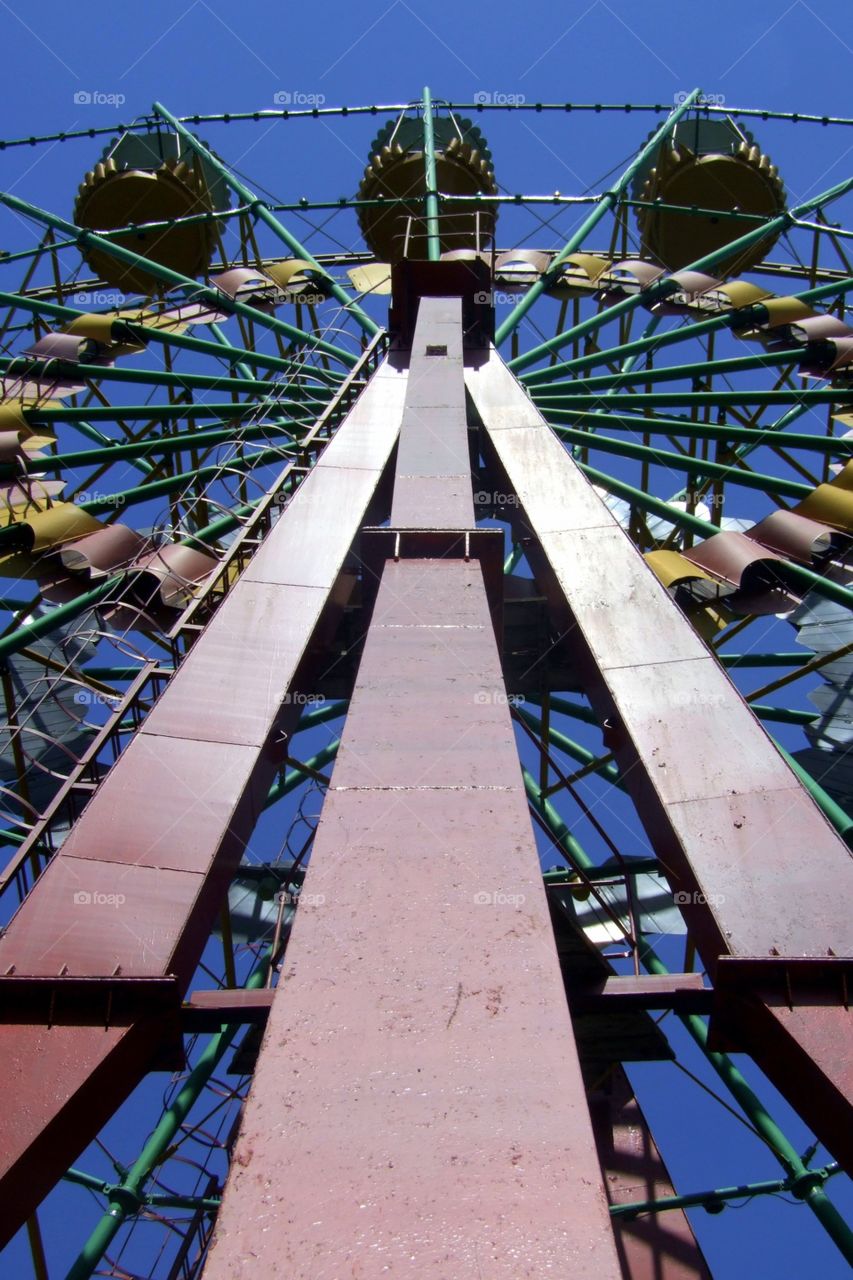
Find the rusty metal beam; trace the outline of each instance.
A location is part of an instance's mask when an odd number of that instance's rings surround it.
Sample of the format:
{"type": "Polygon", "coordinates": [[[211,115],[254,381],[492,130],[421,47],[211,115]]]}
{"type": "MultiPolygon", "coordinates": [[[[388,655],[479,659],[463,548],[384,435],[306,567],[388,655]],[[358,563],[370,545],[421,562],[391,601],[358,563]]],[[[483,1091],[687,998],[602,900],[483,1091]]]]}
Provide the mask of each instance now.
{"type": "Polygon", "coordinates": [[[0,1025],[0,1045],[8,1082],[21,1104],[0,1114],[0,1189],[5,1209],[1,1240],[9,1237],[152,1063],[166,1029],[140,1035],[144,993],[118,1026],[101,998],[109,979],[148,979],[152,999],[163,976],[174,975],[174,1026],[181,995],[192,975],[231,876],[244,850],[300,709],[287,695],[310,670],[312,646],[344,603],[339,591],[352,583],[342,572],[355,537],[367,517],[400,430],[406,374],[398,359],[385,360],[251,562],[195,644],[134,740],[127,747],[0,939],[0,1019],[14,1016],[16,1025],[0,1025]],[[53,1008],[86,1000],[84,979],[103,979],[92,986],[101,1026],[54,1025],[53,1008]],[[31,996],[31,1022],[21,1008],[28,990],[31,996]]]}
{"type": "MultiPolygon", "coordinates": [[[[675,1194],[669,1174],[623,1068],[616,1065],[590,1099],[594,1128],[609,1201],[612,1207],[642,1201],[653,1204],[675,1194]]],[[[680,1209],[664,1214],[649,1214],[630,1221],[619,1217],[612,1219],[624,1280],[711,1280],[711,1275],[684,1211],[680,1209]]]]}
{"type": "Polygon", "coordinates": [[[520,519],[531,539],[526,553],[570,639],[590,698],[600,718],[611,724],[609,743],[681,906],[707,970],[715,981],[722,956],[739,994],[726,999],[719,1018],[729,1040],[748,1052],[783,1090],[795,1061],[810,1061],[810,1090],[800,1090],[801,1114],[840,1161],[853,1170],[853,1137],[849,1100],[853,1084],[853,1039],[850,1015],[836,968],[821,965],[826,1004],[804,993],[786,1014],[775,1007],[769,1015],[775,1034],[768,1039],[752,1011],[764,981],[775,987],[812,959],[853,956],[853,867],[848,850],[820,813],[741,697],[496,353],[466,369],[466,383],[485,429],[484,440],[494,469],[520,500],[520,519]],[[761,959],[764,978],[745,962],[761,959]]]}
{"type": "MultiPolygon", "coordinates": [[[[482,568],[460,548],[435,558],[389,558],[384,569],[332,780],[320,821],[281,980],[274,1001],[205,1272],[206,1280],[285,1274],[292,1280],[327,1275],[508,1280],[554,1274],[620,1277],[603,1184],[597,1177],[594,1141],[527,806],[482,568]]],[[[457,530],[463,504],[472,523],[471,485],[460,486],[454,460],[466,449],[462,363],[436,331],[462,321],[459,300],[421,300],[400,449],[392,521],[410,532],[424,521],[424,492],[407,477],[437,477],[428,487],[432,525],[457,530]],[[425,356],[426,346],[448,346],[447,355],[425,356]]]]}

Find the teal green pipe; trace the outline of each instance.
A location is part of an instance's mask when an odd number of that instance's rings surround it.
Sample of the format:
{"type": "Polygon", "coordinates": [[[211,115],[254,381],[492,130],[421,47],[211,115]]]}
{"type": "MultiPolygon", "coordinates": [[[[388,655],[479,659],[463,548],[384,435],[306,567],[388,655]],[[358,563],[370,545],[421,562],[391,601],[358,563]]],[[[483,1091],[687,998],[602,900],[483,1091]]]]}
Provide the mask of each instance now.
{"type": "MultiPolygon", "coordinates": [[[[590,392],[606,392],[639,382],[651,384],[684,379],[704,379],[714,376],[725,377],[732,374],[798,363],[803,360],[805,348],[802,343],[795,347],[761,354],[690,362],[679,365],[633,368],[616,373],[586,378],[575,377],[565,380],[552,379],[541,388],[537,386],[537,401],[565,391],[590,392]]],[[[637,357],[633,357],[631,363],[635,363],[637,357]]]]}
{"type": "Polygon", "coordinates": [[[798,1178],[767,1180],[687,1194],[662,1197],[658,1199],[638,1202],[623,1202],[610,1207],[610,1218],[632,1220],[640,1215],[652,1214],[701,1206],[712,1213],[720,1212],[729,1201],[767,1195],[778,1195],[788,1192],[803,1200],[807,1188],[813,1185],[822,1186],[831,1177],[841,1171],[839,1165],[834,1162],[820,1169],[810,1169],[798,1178]]]}
{"type": "Polygon", "coordinates": [[[538,394],[532,398],[538,407],[564,405],[570,408],[593,408],[604,403],[605,407],[626,408],[638,408],[681,405],[716,406],[728,406],[788,404],[794,400],[798,406],[823,405],[853,405],[853,388],[837,387],[801,390],[795,388],[771,390],[745,388],[741,391],[718,391],[618,392],[611,401],[603,401],[602,395],[583,392],[556,395],[538,394]]]}
{"type": "MultiPolygon", "coordinates": [[[[196,481],[223,474],[226,464],[220,461],[188,471],[171,475],[110,495],[106,495],[78,504],[80,509],[92,514],[113,510],[118,506],[131,506],[153,498],[179,491],[196,481]]],[[[265,465],[296,451],[297,446],[287,446],[283,444],[264,449],[244,458],[236,458],[227,465],[227,474],[247,473],[257,467],[265,465]]]]}
{"type": "Polygon", "coordinates": [[[357,363],[359,357],[281,320],[228,297],[209,285],[202,285],[197,281],[140,255],[91,231],[85,230],[8,192],[0,192],[0,203],[20,214],[71,237],[77,245],[102,250],[118,260],[143,270],[165,284],[188,291],[189,300],[207,302],[221,310],[241,316],[285,337],[301,346],[306,345],[333,357],[351,368],[357,363]]]}
{"type": "Polygon", "coordinates": [[[354,300],[315,259],[303,244],[276,219],[265,202],[256,195],[241,181],[193,134],[158,101],[153,104],[153,112],[169,123],[188,146],[208,164],[291,251],[296,257],[304,259],[321,278],[331,293],[344,308],[351,313],[365,333],[372,337],[380,331],[378,326],[357,304],[354,300]]]}
{"type": "MultiPolygon", "coordinates": [[[[252,426],[235,423],[194,431],[184,431],[178,434],[149,437],[136,441],[124,443],[109,441],[102,449],[81,450],[58,454],[49,454],[23,460],[22,467],[27,473],[58,472],[88,465],[108,465],[118,460],[131,459],[144,460],[147,453],[159,457],[196,448],[206,448],[217,444],[231,442],[239,444],[272,435],[276,429],[272,423],[266,422],[252,426]]],[[[282,445],[294,444],[294,437],[283,428],[306,428],[313,423],[314,419],[302,419],[281,425],[282,445]]],[[[0,474],[11,477],[20,469],[11,464],[7,467],[0,465],[0,474]]]]}
{"type": "Polygon", "coordinates": [[[774,745],[832,825],[850,849],[853,850],[853,818],[822,788],[817,780],[793,758],[779,742],[774,739],[774,745]]]}
{"type": "MultiPolygon", "coordinates": [[[[250,390],[259,394],[274,395],[281,385],[273,380],[233,378],[222,375],[144,369],[50,360],[36,360],[26,357],[1,357],[0,369],[9,376],[17,375],[26,378],[74,377],[78,379],[159,386],[179,390],[194,389],[244,392],[250,390]]],[[[284,397],[276,402],[279,408],[316,406],[321,409],[328,403],[328,398],[320,398],[315,387],[313,395],[284,397]]],[[[115,406],[114,417],[120,417],[120,406],[115,406]]],[[[184,406],[185,411],[191,406],[184,406]]]]}
{"type": "MultiPolygon", "coordinates": [[[[578,325],[532,348],[509,362],[509,367],[514,371],[520,371],[556,350],[641,306],[648,306],[667,297],[678,290],[678,282],[667,276],[654,282],[650,287],[607,308],[578,325]]],[[[853,177],[833,186],[812,199],[767,221],[764,225],[751,231],[684,267],[685,271],[703,272],[765,240],[777,235],[806,213],[840,198],[853,187],[853,177]]],[[[545,276],[538,283],[545,287],[545,276]]]]}
{"type": "MultiPolygon", "coordinates": [[[[667,502],[645,493],[628,484],[585,464],[578,463],[580,470],[594,483],[604,488],[613,495],[620,497],[648,512],[660,516],[676,525],[690,530],[705,539],[721,531],[713,524],[672,506],[667,502]]],[[[801,566],[782,560],[782,564],[791,579],[801,584],[805,590],[812,590],[849,608],[853,608],[853,592],[801,566]]]]}
{"type": "Polygon", "coordinates": [[[423,91],[422,106],[425,176],[425,204],[428,258],[431,262],[440,260],[441,252],[439,230],[439,204],[437,189],[434,126],[432,100],[429,88],[425,87],[423,91]]]}
{"type": "MultiPolygon", "coordinates": [[[[644,336],[640,339],[520,375],[527,385],[550,381],[553,377],[620,360],[629,355],[633,356],[702,337],[724,328],[748,328],[751,324],[760,325],[768,320],[767,306],[757,303],[746,307],[733,309],[707,319],[679,326],[653,338],[644,336]]],[[[792,295],[807,305],[848,292],[853,286],[853,275],[844,279],[819,286],[792,295]]]]}
{"type": "Polygon", "coordinates": [[[594,447],[595,427],[602,425],[609,429],[656,435],[679,436],[717,441],[723,444],[743,444],[755,447],[780,445],[788,449],[802,449],[834,456],[853,456],[853,442],[840,437],[819,436],[803,432],[789,432],[783,428],[780,439],[780,428],[775,424],[762,428],[747,428],[722,424],[704,423],[677,417],[632,417],[603,410],[585,410],[577,411],[548,408],[543,413],[549,424],[576,426],[580,431],[584,420],[590,424],[584,431],[584,443],[594,447]]]}
{"type": "MultiPolygon", "coordinates": [[[[799,1181],[799,1185],[807,1187],[812,1174],[787,1138],[727,1055],[708,1049],[708,1026],[700,1016],[692,1014],[678,1014],[679,1018],[761,1137],[791,1178],[799,1181]]],[[[853,1233],[821,1187],[811,1186],[803,1198],[849,1263],[853,1264],[853,1233]]],[[[646,969],[652,974],[668,974],[669,970],[644,940],[640,939],[640,958],[646,969]]]]}
{"type": "MultiPolygon", "coordinates": [[[[240,1024],[227,1024],[211,1038],[174,1101],[165,1112],[137,1158],[118,1187],[113,1188],[109,1207],[92,1233],[67,1274],[66,1280],[89,1280],[123,1224],[143,1201],[143,1187],[163,1159],[192,1107],[198,1099],[240,1028],[240,1024]]],[[[267,955],[258,965],[245,984],[247,989],[259,989],[266,981],[271,957],[267,955]]]]}
{"type": "MultiPolygon", "coordinates": [[[[153,343],[187,350],[221,359],[278,370],[291,375],[305,367],[298,361],[236,347],[222,335],[219,326],[212,324],[208,327],[219,335],[217,342],[161,329],[155,326],[116,317],[112,326],[112,336],[117,341],[133,341],[147,345],[153,343]]],[[[0,291],[0,305],[25,310],[35,314],[47,316],[66,325],[90,313],[53,302],[47,299],[0,291]]],[[[247,370],[242,376],[253,378],[247,370]]]]}
{"type": "Polygon", "coordinates": [[[813,492],[814,486],[752,471],[742,470],[730,463],[720,463],[658,449],[654,447],[562,426],[556,425],[552,428],[561,438],[589,449],[641,460],[675,471],[684,471],[695,477],[719,477],[734,485],[799,500],[804,499],[813,492]]]}
{"type": "MultiPolygon", "coordinates": [[[[653,154],[679,121],[696,104],[700,91],[697,87],[678,105],[640,150],[610,190],[606,192],[552,261],[547,271],[530,288],[498,328],[495,335],[495,345],[500,346],[517,327],[533,305],[556,277],[560,267],[568,257],[582,246],[588,234],[618,202],[622,194],[630,185],[636,174],[653,154]]],[[[529,361],[526,356],[518,358],[524,362],[510,361],[510,367],[524,368],[529,361]]]]}

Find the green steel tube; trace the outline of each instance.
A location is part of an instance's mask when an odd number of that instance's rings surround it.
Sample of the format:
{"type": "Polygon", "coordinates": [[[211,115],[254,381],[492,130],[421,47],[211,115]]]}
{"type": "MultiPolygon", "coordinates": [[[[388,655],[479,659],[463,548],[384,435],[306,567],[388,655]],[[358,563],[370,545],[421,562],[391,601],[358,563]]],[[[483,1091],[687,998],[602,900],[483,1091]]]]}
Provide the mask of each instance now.
{"type": "Polygon", "coordinates": [[[743,444],[756,448],[765,445],[772,448],[777,442],[790,449],[802,449],[830,455],[853,456],[853,441],[840,437],[820,436],[802,432],[780,431],[776,424],[761,428],[752,428],[697,422],[690,419],[671,417],[636,417],[599,410],[577,411],[549,408],[544,410],[543,415],[551,425],[576,425],[578,430],[584,429],[584,443],[594,447],[595,433],[591,428],[601,425],[613,430],[628,431],[643,434],[677,436],[718,441],[725,444],[743,444]],[[590,427],[583,429],[579,424],[586,420],[590,427]]]}
{"type": "MultiPolygon", "coordinates": [[[[764,305],[757,303],[749,306],[730,310],[704,320],[683,325],[652,337],[642,337],[631,342],[553,365],[545,369],[533,370],[520,376],[527,386],[549,381],[555,376],[560,376],[564,373],[575,373],[585,369],[652,350],[656,351],[663,347],[704,336],[720,329],[746,327],[747,320],[753,320],[757,325],[766,321],[768,313],[764,305]]],[[[845,293],[853,288],[853,276],[806,290],[792,296],[807,304],[845,293]]]]}
{"type": "MultiPolygon", "coordinates": [[[[56,472],[81,466],[102,464],[107,465],[115,461],[130,458],[140,459],[152,454],[158,458],[186,450],[232,441],[238,444],[273,435],[277,427],[270,423],[263,423],[253,426],[241,426],[237,424],[216,426],[194,432],[185,431],[175,435],[164,435],[126,443],[110,442],[101,449],[82,450],[59,454],[48,454],[23,460],[22,467],[28,473],[56,472]]],[[[7,466],[0,465],[0,474],[11,478],[22,469],[11,464],[7,466]]],[[[288,427],[309,427],[314,419],[307,419],[300,422],[289,422],[288,427]]],[[[296,438],[282,428],[283,445],[291,442],[296,438]]]]}
{"type": "MultiPolygon", "coordinates": [[[[553,280],[563,262],[581,247],[588,234],[618,202],[624,190],[629,186],[637,172],[679,121],[696,103],[700,93],[697,87],[676,107],[631,162],[612,188],[604,194],[599,202],[552,261],[547,272],[534,283],[498,328],[495,335],[495,346],[500,346],[517,327],[527,313],[553,280]]],[[[534,362],[524,357],[518,358],[525,363],[511,362],[510,367],[524,368],[525,364],[534,362]]]]}
{"type": "MultiPolygon", "coordinates": [[[[118,1187],[113,1188],[113,1199],[67,1274],[66,1280],[89,1280],[102,1257],[136,1204],[141,1203],[144,1184],[162,1160],[189,1112],[198,1099],[218,1064],[226,1052],[241,1024],[227,1024],[211,1038],[174,1101],[164,1113],[140,1154],[118,1187]]],[[[245,984],[247,989],[257,989],[265,984],[270,961],[267,955],[258,965],[245,984]]]]}
{"type": "Polygon", "coordinates": [[[183,141],[211,167],[291,251],[296,257],[304,259],[320,277],[334,297],[356,319],[363,331],[372,337],[380,331],[380,327],[363,311],[348,293],[316,260],[299,240],[288,231],[274,216],[267,205],[247,187],[202,143],[174,116],[158,101],[153,104],[153,112],[169,123],[181,137],[183,141]]]}
{"type": "Polygon", "coordinates": [[[522,558],[524,553],[524,547],[519,543],[515,543],[511,551],[504,561],[503,570],[505,574],[511,574],[522,558]]]}
{"type": "Polygon", "coordinates": [[[549,396],[536,395],[534,401],[539,408],[551,401],[571,407],[588,408],[598,406],[639,408],[676,405],[729,406],[739,407],[748,404],[785,404],[795,401],[798,406],[829,404],[853,405],[853,389],[841,387],[799,390],[795,388],[770,390],[745,388],[741,391],[675,391],[644,393],[618,391],[612,401],[604,400],[602,395],[583,392],[549,396]]]}
{"type": "Polygon", "coordinates": [[[802,650],[789,653],[782,652],[774,653],[731,653],[717,652],[716,656],[723,666],[727,668],[741,667],[745,668],[782,667],[799,666],[804,665],[815,656],[811,651],[802,650]]]}
{"type": "Polygon", "coordinates": [[[774,722],[796,725],[806,725],[814,722],[819,714],[816,710],[812,711],[775,707],[765,704],[749,702],[750,708],[759,719],[774,722]]]}
{"type": "Polygon", "coordinates": [[[817,780],[792,757],[790,753],[774,738],[774,745],[829,821],[851,850],[853,850],[853,818],[822,788],[817,780]]]}
{"type": "MultiPolygon", "coordinates": [[[[509,361],[509,367],[514,371],[520,371],[556,350],[636,308],[659,301],[677,291],[678,285],[669,275],[634,295],[623,299],[576,326],[557,335],[509,361]]],[[[785,229],[805,213],[841,197],[853,187],[853,177],[833,186],[810,200],[767,221],[764,226],[749,232],[686,266],[683,270],[705,272],[722,261],[785,229]]],[[[546,277],[542,277],[538,283],[544,290],[546,277]]]]}
{"type": "Polygon", "coordinates": [[[692,476],[721,478],[734,485],[801,500],[813,493],[813,486],[738,468],[732,463],[721,463],[657,449],[653,447],[558,425],[552,428],[562,438],[590,449],[641,460],[676,471],[683,471],[692,476]]]}
{"type": "MultiPolygon", "coordinates": [[[[585,768],[593,764],[597,758],[593,753],[550,726],[548,733],[548,742],[575,760],[585,768]]],[[[624,784],[615,764],[609,763],[598,767],[596,771],[617,787],[624,790],[624,784]]],[[[535,732],[541,734],[542,730],[542,722],[518,705],[516,711],[520,719],[535,732]]],[[[552,710],[565,710],[566,707],[555,708],[554,704],[556,700],[552,698],[552,710]]],[[[573,703],[565,703],[573,708],[568,714],[574,713],[573,703]]],[[[579,717],[585,720],[587,716],[579,717]]],[[[595,722],[590,719],[589,723],[595,722]]]]}
{"type": "MultiPolygon", "coordinates": [[[[853,1233],[821,1187],[813,1185],[814,1171],[808,1169],[797,1152],[727,1055],[708,1048],[708,1027],[701,1016],[693,1014],[679,1014],[680,1019],[751,1123],[791,1179],[804,1191],[803,1198],[848,1261],[853,1263],[853,1233]]],[[[560,845],[569,829],[549,803],[538,801],[538,785],[528,773],[525,782],[529,798],[560,845]]],[[[641,963],[651,973],[666,974],[670,971],[641,936],[638,940],[641,963]]],[[[575,840],[573,848],[580,870],[594,873],[597,869],[575,840]]]]}
{"type": "MultiPolygon", "coordinates": [[[[411,104],[399,103],[291,109],[287,108],[239,112],[196,114],[180,117],[181,122],[189,124],[285,121],[326,117],[399,114],[411,104]]],[[[478,113],[487,112],[523,113],[527,112],[592,113],[649,113],[659,115],[669,109],[659,103],[578,103],[566,102],[544,103],[478,103],[447,102],[448,109],[478,113]]],[[[853,126],[853,119],[835,116],[775,111],[756,108],[740,108],[700,103],[696,109],[705,117],[721,115],[827,126],[853,126]]],[[[152,122],[150,117],[141,117],[131,123],[64,131],[52,134],[0,140],[0,150],[16,147],[100,136],[114,136],[118,132],[147,130],[152,122]]]]}
{"type": "MultiPolygon", "coordinates": [[[[82,407],[60,405],[47,407],[27,406],[23,414],[31,427],[56,422],[75,424],[82,419],[93,421],[113,421],[118,418],[128,421],[167,421],[188,416],[236,421],[243,417],[266,411],[276,411],[282,402],[272,399],[266,401],[261,399],[241,402],[191,403],[180,403],[141,405],[90,405],[82,407]]],[[[117,442],[100,434],[98,438],[108,447],[117,442]]]]}
{"type": "MultiPolygon", "coordinates": [[[[644,510],[707,538],[720,532],[717,526],[679,509],[605,473],[581,463],[577,463],[578,467],[593,483],[602,487],[615,496],[621,497],[644,510]]],[[[853,591],[815,573],[802,566],[783,560],[782,565],[791,579],[795,580],[807,590],[812,590],[849,608],[853,608],[853,591]]]]}
{"type": "MultiPolygon", "coordinates": [[[[289,373],[298,372],[304,367],[300,361],[236,347],[221,335],[216,342],[183,334],[165,331],[157,327],[116,317],[113,326],[115,340],[131,340],[147,344],[153,342],[164,346],[168,345],[236,363],[239,360],[245,363],[289,373]]],[[[41,298],[0,291],[0,305],[25,310],[33,314],[48,316],[67,325],[89,313],[41,298]]],[[[210,329],[218,331],[218,326],[211,324],[210,329]]],[[[317,370],[318,378],[323,371],[317,370]]]]}
{"type": "Polygon", "coordinates": [[[673,366],[657,366],[650,368],[634,368],[616,373],[587,378],[573,378],[566,380],[550,382],[541,388],[541,399],[572,389],[582,392],[608,391],[641,382],[650,384],[683,379],[693,379],[702,380],[716,375],[722,377],[730,374],[797,363],[803,358],[805,346],[800,344],[795,347],[773,352],[714,360],[701,360],[673,366]]]}
{"type": "Polygon", "coordinates": [[[803,1200],[806,1186],[822,1186],[830,1177],[841,1171],[839,1166],[835,1162],[821,1169],[810,1170],[799,1178],[767,1180],[682,1195],[675,1195],[649,1201],[621,1203],[610,1207],[611,1218],[632,1220],[642,1214],[651,1214],[694,1207],[704,1207],[710,1212],[720,1212],[728,1201],[738,1199],[789,1192],[803,1200]]]}
{"type": "Polygon", "coordinates": [[[286,337],[300,345],[308,345],[352,367],[358,362],[358,356],[267,314],[229,297],[209,285],[203,285],[194,279],[183,275],[138,254],[93,232],[81,229],[57,215],[41,209],[8,192],[0,192],[0,203],[20,214],[71,237],[78,246],[97,248],[105,251],[118,260],[143,270],[168,285],[190,291],[190,299],[203,301],[227,312],[242,316],[286,337]]]}
{"type": "Polygon", "coordinates": [[[544,821],[555,838],[557,845],[566,851],[571,859],[584,870],[591,871],[595,869],[595,865],[562,819],[549,799],[542,797],[537,780],[522,766],[522,775],[527,796],[530,804],[544,821]]]}
{"type": "Polygon", "coordinates": [[[305,771],[292,766],[288,771],[284,780],[280,780],[273,784],[264,802],[264,808],[268,808],[285,796],[289,794],[304,782],[305,778],[311,776],[310,771],[318,772],[327,764],[335,758],[340,745],[340,739],[335,739],[319,752],[305,761],[305,771]]]}
{"type": "Polygon", "coordinates": [[[425,86],[422,100],[425,179],[425,195],[424,199],[426,216],[428,259],[432,261],[439,261],[441,254],[439,228],[439,203],[437,191],[434,126],[432,98],[429,88],[425,86]]]}
{"type": "MultiPolygon", "coordinates": [[[[7,374],[47,380],[52,376],[69,376],[95,380],[99,382],[120,382],[169,387],[179,390],[198,389],[244,392],[250,389],[272,395],[281,388],[281,384],[268,379],[254,379],[250,382],[246,379],[186,372],[174,372],[67,362],[56,360],[36,360],[25,357],[2,357],[0,361],[0,370],[7,374]]],[[[306,396],[303,401],[293,396],[277,401],[281,408],[293,405],[300,407],[315,405],[321,409],[328,403],[317,395],[319,388],[312,388],[315,397],[306,396]]],[[[113,416],[120,416],[117,408],[113,416]]]]}
{"type": "Polygon", "coordinates": [[[175,474],[109,495],[105,495],[79,504],[80,509],[92,514],[138,504],[153,498],[178,491],[198,480],[206,479],[227,471],[227,474],[245,473],[274,461],[289,453],[294,452],[297,446],[276,445],[243,458],[236,458],[227,464],[220,461],[181,473],[175,474]]]}
{"type": "MultiPolygon", "coordinates": [[[[679,1014],[680,1019],[718,1075],[766,1144],[781,1164],[790,1178],[803,1181],[800,1185],[807,1185],[812,1172],[806,1167],[801,1158],[728,1056],[708,1049],[708,1029],[704,1020],[696,1014],[679,1014]]],[[[853,1233],[821,1187],[812,1187],[803,1197],[848,1262],[853,1264],[853,1233]]],[[[640,939],[641,961],[650,973],[666,974],[670,971],[644,940],[640,939]]]]}
{"type": "Polygon", "coordinates": [[[13,654],[67,622],[77,617],[106,597],[118,584],[124,575],[112,575],[94,588],[66,604],[56,606],[48,613],[30,622],[24,623],[14,631],[0,638],[0,665],[13,654]]]}

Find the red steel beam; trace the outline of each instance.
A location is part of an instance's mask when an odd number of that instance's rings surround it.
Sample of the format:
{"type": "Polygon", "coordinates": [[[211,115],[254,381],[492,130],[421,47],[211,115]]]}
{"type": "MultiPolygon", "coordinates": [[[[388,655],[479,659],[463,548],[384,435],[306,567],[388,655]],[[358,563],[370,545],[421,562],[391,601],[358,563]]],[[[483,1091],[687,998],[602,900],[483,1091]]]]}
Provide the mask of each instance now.
{"type": "Polygon", "coordinates": [[[165,1035],[174,1037],[180,992],[189,984],[214,919],[260,812],[300,708],[286,696],[303,675],[320,625],[328,623],[344,562],[374,499],[399,431],[407,374],[398,359],[384,361],[243,574],[193,647],[133,741],[121,756],[0,939],[0,1045],[5,1081],[17,1102],[0,1113],[0,1196],[4,1209],[0,1245],[9,1238],[156,1059],[165,1035]],[[126,1015],[121,1026],[111,1024],[108,1010],[100,1026],[59,1025],[52,1012],[82,999],[83,979],[149,978],[153,995],[162,976],[175,975],[175,1017],[153,1025],[126,1015]],[[32,1022],[22,1023],[21,1004],[29,978],[32,990],[32,1022]],[[56,1000],[45,1009],[44,979],[53,981],[56,1000]]]}
{"type": "MultiPolygon", "coordinates": [[[[457,551],[455,556],[390,560],[385,565],[347,720],[229,1175],[204,1280],[226,1280],[280,1274],[291,1280],[337,1276],[516,1280],[557,1275],[616,1279],[620,1273],[526,800],[482,569],[457,551]]],[[[399,458],[392,520],[401,528],[418,528],[430,512],[433,526],[458,529],[462,508],[473,523],[471,484],[457,483],[465,436],[459,300],[421,299],[399,458]],[[446,346],[448,355],[426,355],[426,348],[446,346]]]]}
{"type": "Polygon", "coordinates": [[[770,741],[755,716],[496,353],[466,369],[466,383],[485,430],[485,444],[496,472],[518,497],[535,573],[568,631],[592,703],[611,724],[611,740],[627,786],[674,889],[706,967],[714,980],[725,956],[729,976],[723,990],[720,1021],[726,1032],[783,1089],[806,1063],[808,1085],[796,1091],[802,1115],[834,1155],[853,1172],[853,1135],[849,1100],[853,1092],[853,1038],[842,964],[826,957],[853,957],[853,864],[849,852],[770,741]],[[790,990],[791,1009],[762,1001],[761,985],[790,990]],[[815,981],[825,984],[819,999],[808,988],[815,981]]]}
{"type": "MultiPolygon", "coordinates": [[[[590,1101],[594,1128],[609,1201],[612,1206],[661,1200],[676,1195],[668,1172],[623,1068],[615,1065],[590,1101]]],[[[618,1217],[612,1221],[625,1280],[713,1280],[696,1241],[686,1213],[679,1209],[646,1214],[631,1220],[618,1217]]]]}

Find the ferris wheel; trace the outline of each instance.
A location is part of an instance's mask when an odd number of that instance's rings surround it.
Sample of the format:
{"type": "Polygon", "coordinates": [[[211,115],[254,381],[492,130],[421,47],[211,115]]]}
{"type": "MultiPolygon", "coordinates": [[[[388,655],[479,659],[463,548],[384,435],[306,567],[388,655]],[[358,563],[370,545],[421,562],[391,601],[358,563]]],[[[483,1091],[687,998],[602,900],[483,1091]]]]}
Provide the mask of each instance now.
{"type": "MultiPolygon", "coordinates": [[[[849,850],[853,845],[853,563],[853,328],[847,309],[852,178],[792,205],[773,148],[792,128],[849,132],[853,120],[722,106],[694,91],[673,106],[438,102],[427,91],[413,103],[177,117],[161,104],[130,122],[1,145],[76,148],[82,180],[52,211],[0,192],[11,245],[23,223],[38,239],[1,255],[0,541],[2,822],[0,1028],[12,1085],[0,1134],[14,1273],[163,1277],[218,1276],[245,1240],[219,1205],[245,1195],[246,1125],[275,1068],[263,1036],[297,921],[320,967],[345,929],[317,924],[318,901],[335,881],[313,867],[329,792],[358,788],[346,726],[381,658],[384,565],[480,561],[502,678],[459,721],[488,754],[495,699],[511,724],[596,1144],[581,1180],[600,1179],[622,1276],[702,1277],[727,1207],[786,1202],[797,1224],[853,1262],[853,1236],[832,1196],[852,1162],[848,1114],[849,850]],[[600,132],[615,113],[637,125],[636,152],[597,192],[573,195],[508,192],[489,126],[510,127],[528,111],[600,132]],[[235,127],[309,131],[333,117],[366,161],[348,197],[276,195],[230,160],[235,127]],[[674,1178],[652,1116],[676,1074],[775,1160],[774,1179],[739,1166],[725,1186],[674,1178]],[[798,1146],[759,1095],[762,1081],[732,1053],[747,1053],[815,1137],[798,1146]],[[452,463],[405,431],[439,407],[460,429],[452,463]],[[570,538],[583,563],[563,578],[555,538],[570,538]],[[529,454],[510,437],[521,422],[537,429],[529,454]],[[682,686],[665,664],[672,655],[697,674],[682,686]],[[455,329],[435,299],[460,299],[455,329]],[[725,831],[715,801],[733,795],[725,831]]],[[[409,915],[414,947],[431,936],[410,880],[385,888],[360,844],[361,893],[341,908],[367,938],[381,934],[393,904],[409,915]]],[[[469,899],[472,948],[485,915],[525,904],[512,875],[469,899]]],[[[445,781],[447,813],[480,764],[453,749],[445,781]]],[[[402,740],[433,733],[416,680],[402,740]]],[[[445,602],[446,626],[475,631],[458,579],[445,602]]],[[[387,701],[406,707],[405,667],[387,658],[387,701]]],[[[446,1028],[463,1023],[467,991],[461,978],[446,1028]]],[[[497,980],[485,1009],[500,1021],[497,980]]],[[[419,582],[410,609],[433,598],[419,582]]]]}

